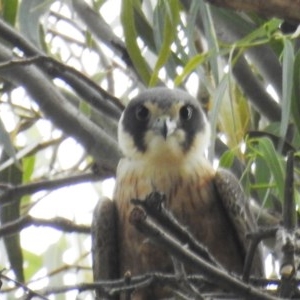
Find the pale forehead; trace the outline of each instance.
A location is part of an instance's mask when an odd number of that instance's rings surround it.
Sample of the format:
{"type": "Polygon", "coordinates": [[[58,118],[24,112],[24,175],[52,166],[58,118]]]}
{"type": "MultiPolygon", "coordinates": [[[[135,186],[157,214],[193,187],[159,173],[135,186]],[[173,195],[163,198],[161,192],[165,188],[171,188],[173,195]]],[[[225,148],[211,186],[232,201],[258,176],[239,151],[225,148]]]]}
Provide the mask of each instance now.
{"type": "Polygon", "coordinates": [[[180,109],[184,104],[182,101],[176,101],[168,103],[160,103],[161,104],[169,104],[167,105],[158,105],[160,104],[156,102],[149,101],[145,101],[143,104],[144,106],[148,108],[152,115],[154,117],[158,115],[167,114],[172,117],[173,117],[177,116],[180,109]]]}
{"type": "Polygon", "coordinates": [[[172,105],[172,103],[180,101],[183,102],[188,102],[197,103],[197,101],[191,96],[189,94],[182,90],[178,89],[171,90],[166,88],[155,88],[144,91],[140,94],[131,101],[132,102],[139,102],[150,101],[162,107],[172,105]]]}
{"type": "Polygon", "coordinates": [[[137,103],[142,104],[151,103],[156,106],[163,110],[166,110],[173,106],[178,107],[177,105],[181,106],[184,104],[192,104],[198,106],[198,102],[191,96],[187,93],[182,90],[178,89],[171,90],[164,88],[154,88],[145,91],[141,93],[131,101],[129,105],[136,105],[137,103]]]}

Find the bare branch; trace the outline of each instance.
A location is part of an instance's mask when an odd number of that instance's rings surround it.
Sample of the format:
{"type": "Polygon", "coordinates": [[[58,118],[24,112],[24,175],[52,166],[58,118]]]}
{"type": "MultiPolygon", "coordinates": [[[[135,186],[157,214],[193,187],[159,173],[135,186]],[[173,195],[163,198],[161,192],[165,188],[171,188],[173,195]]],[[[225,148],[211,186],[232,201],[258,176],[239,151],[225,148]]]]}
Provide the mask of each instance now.
{"type": "Polygon", "coordinates": [[[50,57],[42,56],[34,56],[29,58],[23,59],[13,60],[1,65],[0,67],[4,68],[8,68],[14,65],[28,65],[35,64],[39,66],[47,73],[54,78],[59,78],[63,80],[68,84],[87,102],[100,111],[108,114],[114,118],[118,120],[124,107],[119,100],[119,99],[110,94],[103,89],[94,82],[75,69],[62,63],[57,61],[50,57]]]}
{"type": "MultiPolygon", "coordinates": [[[[280,106],[267,92],[263,84],[252,71],[252,69],[243,55],[242,54],[232,67],[232,71],[235,78],[242,91],[244,92],[246,97],[259,113],[267,117],[271,121],[281,121],[281,110],[280,106]]],[[[265,76],[267,81],[273,84],[280,97],[281,95],[281,77],[282,71],[278,60],[273,51],[268,46],[261,46],[259,47],[252,47],[246,52],[252,59],[252,60],[265,76]]],[[[248,31],[241,31],[236,23],[232,22],[230,17],[222,15],[219,10],[212,10],[213,22],[214,22],[217,36],[222,42],[230,44],[234,43],[251,32],[255,28],[248,28],[248,31]]],[[[186,9],[190,9],[191,0],[180,0],[186,9]]],[[[202,20],[198,13],[197,20],[197,25],[201,31],[203,27],[202,20]]],[[[245,27],[244,23],[239,27],[245,27]]],[[[234,21],[237,16],[234,16],[234,21]]]]}
{"type": "MultiPolygon", "coordinates": [[[[57,88],[48,80],[48,78],[38,67],[30,65],[31,66],[16,66],[9,68],[4,68],[0,69],[0,75],[15,84],[24,86],[28,92],[48,117],[60,128],[66,133],[76,138],[84,147],[101,165],[105,166],[113,174],[120,156],[116,141],[105,132],[98,127],[83,114],[78,113],[78,109],[73,106],[59,93],[57,88]]],[[[9,61],[13,58],[10,51],[2,45],[0,45],[0,61],[9,61]]]]}
{"type": "Polygon", "coordinates": [[[275,300],[276,298],[253,287],[241,281],[237,278],[230,275],[224,271],[210,264],[200,257],[194,254],[191,250],[187,248],[181,243],[175,237],[161,229],[161,227],[148,217],[142,209],[135,207],[130,216],[130,222],[141,232],[155,241],[159,245],[168,251],[172,255],[184,263],[198,271],[212,283],[228,291],[231,291],[241,296],[264,300],[275,300]]]}
{"type": "Polygon", "coordinates": [[[204,0],[207,2],[214,5],[239,11],[252,12],[256,13],[260,15],[275,17],[281,18],[287,20],[294,22],[300,22],[300,1],[294,0],[204,0]]]}
{"type": "Polygon", "coordinates": [[[130,69],[135,75],[137,79],[139,76],[136,71],[133,63],[128,52],[124,43],[120,38],[116,36],[109,25],[105,21],[100,14],[98,14],[88,5],[83,1],[79,0],[72,0],[73,9],[75,10],[78,15],[86,25],[90,31],[94,34],[94,36],[104,43],[116,53],[130,69]]]}
{"type": "Polygon", "coordinates": [[[81,174],[64,178],[54,179],[50,180],[46,180],[19,185],[13,186],[0,186],[0,190],[3,189],[5,190],[0,194],[0,206],[8,203],[10,204],[16,199],[23,196],[28,194],[32,194],[44,190],[51,190],[60,188],[65,186],[79,184],[84,182],[88,182],[101,180],[110,177],[109,173],[105,176],[100,177],[98,174],[89,173],[87,174],[81,174]]]}
{"type": "Polygon", "coordinates": [[[145,200],[140,200],[136,199],[132,200],[132,204],[143,207],[147,214],[149,216],[158,222],[165,230],[169,232],[177,238],[181,243],[189,247],[191,251],[192,251],[201,257],[205,259],[214,265],[222,269],[223,268],[215,259],[209,252],[207,248],[199,243],[198,242],[187,229],[186,227],[182,226],[168,210],[164,206],[165,200],[165,195],[157,192],[153,192],[147,196],[145,200]]]}
{"type": "MultiPolygon", "coordinates": [[[[250,60],[261,73],[265,85],[270,84],[272,85],[277,93],[280,100],[282,93],[282,66],[276,54],[269,44],[264,44],[254,47],[249,47],[244,49],[248,59],[250,60]]],[[[244,38],[258,28],[252,23],[248,22],[237,13],[230,11],[223,10],[212,7],[211,12],[212,12],[213,20],[218,37],[226,44],[231,45],[244,38]],[[240,26],[239,24],[244,24],[240,26]]]]}
{"type": "MultiPolygon", "coordinates": [[[[73,68],[65,65],[49,57],[46,57],[45,54],[25,39],[17,32],[13,28],[9,27],[6,23],[0,20],[0,28],[1,38],[5,39],[9,43],[23,51],[25,55],[31,57],[28,59],[23,59],[24,64],[39,63],[42,69],[52,77],[57,77],[66,81],[73,89],[79,93],[85,101],[89,101],[94,106],[101,105],[100,107],[110,111],[113,115],[113,116],[118,118],[123,107],[117,98],[111,95],[93,82],[93,81],[82,74],[73,68]],[[108,101],[113,102],[111,103],[117,107],[112,106],[108,101]]],[[[18,61],[16,62],[22,63],[22,61],[18,61]]]]}
{"type": "Polygon", "coordinates": [[[295,280],[296,276],[297,268],[295,260],[295,251],[296,247],[295,242],[296,241],[295,234],[296,226],[297,222],[296,209],[294,195],[294,151],[289,151],[287,157],[286,174],[285,187],[283,207],[283,227],[277,233],[277,247],[279,247],[280,255],[280,268],[281,282],[279,291],[281,297],[286,298],[290,298],[297,294],[297,286],[295,286],[295,280]]]}
{"type": "MultiPolygon", "coordinates": [[[[111,280],[99,281],[92,283],[83,283],[72,285],[57,287],[49,287],[43,290],[40,290],[39,293],[45,295],[64,293],[68,291],[74,290],[78,290],[78,292],[81,292],[89,290],[97,290],[101,291],[101,296],[110,296],[119,294],[134,290],[138,288],[145,287],[149,286],[155,283],[158,283],[172,287],[174,290],[178,289],[180,280],[177,276],[173,274],[153,273],[146,273],[146,274],[135,276],[129,278],[130,280],[126,277],[116,280],[111,280]]],[[[194,276],[192,277],[188,277],[188,281],[189,280],[195,284],[200,285],[207,282],[200,276],[194,276]]]]}
{"type": "Polygon", "coordinates": [[[36,292],[29,288],[24,284],[18,281],[8,277],[7,276],[3,274],[3,270],[0,274],[0,278],[5,280],[8,281],[12,282],[17,286],[21,288],[25,291],[27,295],[26,299],[30,299],[34,297],[38,299],[48,300],[48,298],[41,294],[37,292],[36,292]]]}
{"type": "MultiPolygon", "coordinates": [[[[107,296],[121,293],[129,290],[133,290],[141,286],[149,286],[155,283],[158,283],[172,287],[172,289],[177,290],[180,280],[175,274],[151,273],[146,273],[146,274],[135,276],[130,278],[130,283],[128,283],[126,278],[115,280],[99,281],[92,283],[87,283],[85,282],[77,284],[54,287],[48,287],[44,289],[36,291],[30,291],[43,298],[40,299],[47,299],[45,296],[53,294],[60,294],[76,290],[80,293],[85,291],[94,290],[101,290],[102,296],[107,296]]],[[[250,281],[257,286],[265,286],[271,284],[280,285],[280,280],[257,279],[255,278],[250,281]]],[[[197,275],[191,275],[186,278],[191,283],[200,286],[207,283],[203,276],[197,275]]],[[[204,299],[227,299],[228,294],[214,292],[216,293],[203,293],[202,295],[204,299]]],[[[25,291],[29,290],[27,286],[17,282],[0,273],[0,277],[8,281],[13,281],[18,286],[22,287],[25,291]]]]}
{"type": "Polygon", "coordinates": [[[247,97],[251,102],[258,112],[262,114],[266,117],[271,121],[275,122],[281,120],[281,108],[267,92],[263,85],[253,73],[249,65],[244,57],[240,57],[239,59],[233,67],[232,70],[236,80],[247,97]]]}
{"type": "Polygon", "coordinates": [[[49,227],[65,232],[72,233],[74,232],[88,234],[90,233],[90,226],[84,225],[79,225],[67,219],[60,217],[56,217],[48,220],[39,218],[35,218],[29,215],[20,218],[14,221],[6,223],[0,227],[0,237],[11,235],[15,233],[19,232],[28,227],[32,226],[41,227],[39,226],[49,227]]]}

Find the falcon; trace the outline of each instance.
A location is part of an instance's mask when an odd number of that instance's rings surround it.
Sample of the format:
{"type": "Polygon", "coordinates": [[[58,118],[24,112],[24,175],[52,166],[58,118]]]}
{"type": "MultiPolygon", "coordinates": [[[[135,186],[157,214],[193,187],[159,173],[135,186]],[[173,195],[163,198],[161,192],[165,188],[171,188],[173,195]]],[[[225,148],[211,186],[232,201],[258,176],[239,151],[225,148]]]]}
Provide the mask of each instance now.
{"type": "MultiPolygon", "coordinates": [[[[133,207],[131,199],[144,199],[155,190],[165,195],[165,206],[181,224],[187,227],[196,239],[200,241],[227,271],[242,275],[247,246],[246,233],[254,229],[255,225],[247,205],[248,205],[237,179],[227,170],[215,170],[205,156],[210,140],[210,127],[206,116],[198,102],[184,90],[159,87],[145,90],[129,102],[120,119],[118,129],[118,138],[119,146],[124,156],[119,163],[116,175],[116,184],[113,199],[101,200],[95,208],[92,227],[92,247],[94,280],[118,279],[129,273],[132,276],[153,272],[174,272],[171,258],[167,253],[140,233],[128,220],[133,207]]],[[[133,292],[131,299],[138,300],[163,299],[171,296],[161,287],[148,287],[133,292]]]]}

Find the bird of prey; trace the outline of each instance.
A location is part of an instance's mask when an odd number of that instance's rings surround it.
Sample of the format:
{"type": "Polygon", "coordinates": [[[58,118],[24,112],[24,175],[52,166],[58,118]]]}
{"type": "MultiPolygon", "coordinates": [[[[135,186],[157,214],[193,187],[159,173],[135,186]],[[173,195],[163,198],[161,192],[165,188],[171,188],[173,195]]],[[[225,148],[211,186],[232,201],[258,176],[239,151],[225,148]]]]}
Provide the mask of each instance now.
{"type": "MultiPolygon", "coordinates": [[[[108,199],[99,203],[95,210],[92,228],[93,239],[93,264],[95,280],[121,278],[128,271],[132,276],[156,271],[163,272],[172,272],[172,261],[163,250],[137,231],[135,227],[129,223],[129,216],[133,208],[131,199],[143,199],[155,190],[166,195],[166,207],[208,250],[225,269],[236,274],[241,274],[243,269],[247,244],[245,234],[253,229],[253,222],[240,186],[234,176],[227,171],[216,171],[206,158],[205,153],[210,141],[210,127],[206,116],[196,99],[182,90],[158,87],[144,91],[130,101],[119,120],[118,135],[119,146],[124,156],[119,163],[116,176],[116,185],[112,202],[108,199]]],[[[131,299],[137,300],[160,299],[169,296],[160,288],[151,287],[135,291],[131,299]]]]}

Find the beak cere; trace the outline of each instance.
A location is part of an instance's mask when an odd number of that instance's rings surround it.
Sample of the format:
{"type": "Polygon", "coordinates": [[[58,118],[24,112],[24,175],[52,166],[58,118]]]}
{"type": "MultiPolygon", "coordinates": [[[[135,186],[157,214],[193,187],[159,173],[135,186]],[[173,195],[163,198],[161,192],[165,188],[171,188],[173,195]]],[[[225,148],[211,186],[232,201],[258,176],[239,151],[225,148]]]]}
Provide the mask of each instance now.
{"type": "Polygon", "coordinates": [[[161,116],[155,120],[153,127],[154,131],[155,131],[161,134],[164,138],[165,139],[172,134],[175,130],[177,126],[176,122],[173,120],[168,116],[161,116]]]}

